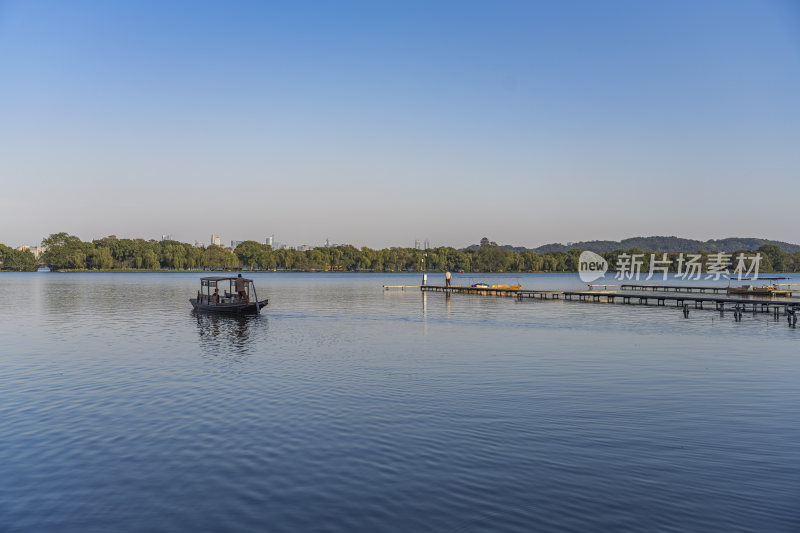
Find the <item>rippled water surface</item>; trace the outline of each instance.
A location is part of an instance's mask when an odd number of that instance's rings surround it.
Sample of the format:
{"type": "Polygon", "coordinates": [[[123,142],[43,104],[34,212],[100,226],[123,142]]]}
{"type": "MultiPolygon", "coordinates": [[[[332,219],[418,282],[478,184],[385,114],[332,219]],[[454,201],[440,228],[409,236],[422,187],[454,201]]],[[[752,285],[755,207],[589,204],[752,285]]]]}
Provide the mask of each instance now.
{"type": "MultiPolygon", "coordinates": [[[[262,316],[239,318],[194,314],[187,301],[197,290],[199,274],[41,274],[0,274],[0,530],[117,531],[169,530],[356,531],[800,531],[800,331],[768,315],[746,313],[741,322],[712,311],[692,311],[687,320],[677,309],[471,296],[382,290],[382,284],[418,284],[418,276],[329,274],[255,274],[259,296],[271,299],[262,316]]],[[[529,275],[521,279],[526,288],[573,288],[580,285],[571,276],[529,275]]]]}

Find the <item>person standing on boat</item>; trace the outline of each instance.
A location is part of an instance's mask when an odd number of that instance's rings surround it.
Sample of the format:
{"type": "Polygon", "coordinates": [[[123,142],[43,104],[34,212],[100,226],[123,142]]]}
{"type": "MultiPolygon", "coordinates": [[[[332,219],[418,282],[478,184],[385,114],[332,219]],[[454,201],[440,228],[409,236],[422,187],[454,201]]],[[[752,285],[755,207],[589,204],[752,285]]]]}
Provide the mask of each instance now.
{"type": "Polygon", "coordinates": [[[448,269],[445,274],[446,286],[446,287],[450,287],[451,285],[451,273],[448,269]]]}
{"type": "Polygon", "coordinates": [[[235,281],[235,288],[241,301],[245,301],[249,303],[245,289],[245,282],[241,274],[237,274],[239,275],[235,281]]]}

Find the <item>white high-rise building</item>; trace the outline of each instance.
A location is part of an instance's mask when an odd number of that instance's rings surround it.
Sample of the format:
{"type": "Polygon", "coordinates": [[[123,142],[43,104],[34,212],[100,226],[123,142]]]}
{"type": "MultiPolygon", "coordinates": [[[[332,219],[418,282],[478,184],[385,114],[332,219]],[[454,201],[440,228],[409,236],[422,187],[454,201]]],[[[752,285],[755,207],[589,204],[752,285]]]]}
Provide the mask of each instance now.
{"type": "Polygon", "coordinates": [[[271,246],[273,246],[274,240],[274,235],[271,235],[265,239],[265,244],[271,246]]]}
{"type": "Polygon", "coordinates": [[[33,253],[36,258],[44,252],[45,248],[40,246],[21,245],[15,249],[18,251],[29,251],[33,253]]]}
{"type": "Polygon", "coordinates": [[[211,234],[211,238],[210,241],[212,245],[221,246],[221,240],[220,235],[216,234],[211,234]]]}

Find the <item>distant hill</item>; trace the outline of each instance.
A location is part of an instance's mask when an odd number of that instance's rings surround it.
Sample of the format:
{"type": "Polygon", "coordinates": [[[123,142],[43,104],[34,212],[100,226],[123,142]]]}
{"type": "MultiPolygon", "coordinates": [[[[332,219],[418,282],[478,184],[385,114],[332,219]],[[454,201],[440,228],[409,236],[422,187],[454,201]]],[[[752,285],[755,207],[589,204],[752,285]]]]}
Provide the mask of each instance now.
{"type": "MultiPolygon", "coordinates": [[[[526,251],[533,251],[539,253],[566,251],[574,249],[589,250],[600,253],[637,248],[645,251],[664,252],[697,252],[701,251],[724,252],[731,252],[741,250],[756,250],[764,245],[776,245],[788,253],[794,253],[800,251],[800,245],[765,239],[736,237],[714,240],[703,241],[669,236],[654,236],[650,237],[636,237],[625,239],[621,241],[589,241],[572,243],[568,246],[558,243],[548,244],[532,249],[507,245],[500,246],[503,250],[526,251]]],[[[480,245],[471,245],[468,249],[478,249],[480,245]]]]}

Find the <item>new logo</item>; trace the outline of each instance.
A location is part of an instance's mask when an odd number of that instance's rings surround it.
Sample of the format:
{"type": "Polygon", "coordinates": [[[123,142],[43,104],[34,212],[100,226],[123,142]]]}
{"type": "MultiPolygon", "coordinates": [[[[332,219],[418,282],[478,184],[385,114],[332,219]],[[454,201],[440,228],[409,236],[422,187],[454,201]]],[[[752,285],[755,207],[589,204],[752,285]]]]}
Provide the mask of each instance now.
{"type": "Polygon", "coordinates": [[[578,271],[580,279],[585,283],[589,283],[603,277],[608,269],[608,263],[602,256],[590,251],[583,251],[580,256],[579,259],[578,271]]]}

